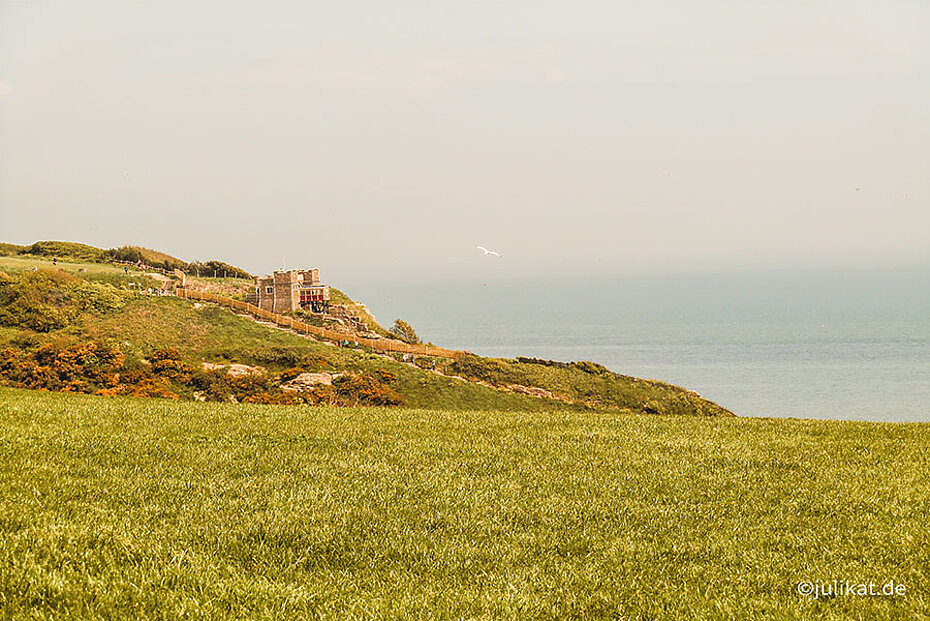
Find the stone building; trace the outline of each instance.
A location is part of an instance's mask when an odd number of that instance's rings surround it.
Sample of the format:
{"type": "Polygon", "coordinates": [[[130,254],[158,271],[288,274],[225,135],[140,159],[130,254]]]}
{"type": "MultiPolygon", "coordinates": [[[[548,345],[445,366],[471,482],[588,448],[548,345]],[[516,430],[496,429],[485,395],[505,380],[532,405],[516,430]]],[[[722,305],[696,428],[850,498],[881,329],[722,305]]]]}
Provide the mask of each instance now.
{"type": "Polygon", "coordinates": [[[255,276],[256,290],[246,296],[246,301],[268,311],[279,313],[301,309],[319,313],[329,312],[330,292],[329,286],[320,284],[319,269],[301,270],[274,271],[270,276],[255,276]]]}

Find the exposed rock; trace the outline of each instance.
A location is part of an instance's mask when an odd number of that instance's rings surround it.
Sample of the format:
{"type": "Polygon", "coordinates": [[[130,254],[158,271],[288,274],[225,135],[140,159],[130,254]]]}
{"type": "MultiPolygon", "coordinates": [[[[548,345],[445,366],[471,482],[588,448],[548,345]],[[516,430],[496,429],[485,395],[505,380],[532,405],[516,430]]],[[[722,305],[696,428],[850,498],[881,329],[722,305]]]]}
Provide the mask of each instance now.
{"type": "Polygon", "coordinates": [[[234,377],[238,377],[254,375],[262,375],[266,374],[266,368],[259,366],[252,366],[238,363],[230,364],[227,373],[228,375],[234,377]]]}
{"type": "Polygon", "coordinates": [[[232,377],[240,377],[254,375],[262,375],[266,374],[266,368],[259,366],[253,366],[236,363],[230,364],[202,362],[201,366],[204,371],[219,371],[225,368],[226,374],[232,377]]]}
{"type": "Polygon", "coordinates": [[[331,386],[334,377],[339,377],[332,374],[323,372],[324,373],[302,373],[295,378],[280,385],[281,391],[292,392],[308,392],[321,385],[331,386]]]}
{"type": "Polygon", "coordinates": [[[517,384],[511,384],[506,387],[513,392],[517,393],[550,399],[556,399],[557,397],[549,391],[538,387],[529,387],[517,384]]]}

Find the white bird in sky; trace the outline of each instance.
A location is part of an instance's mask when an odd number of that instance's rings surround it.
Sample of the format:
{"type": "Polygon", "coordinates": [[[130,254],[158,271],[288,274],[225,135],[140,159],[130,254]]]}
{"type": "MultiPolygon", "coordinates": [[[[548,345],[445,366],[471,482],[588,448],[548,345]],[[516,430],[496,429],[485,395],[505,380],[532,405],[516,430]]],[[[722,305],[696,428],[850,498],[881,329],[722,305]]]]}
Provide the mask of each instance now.
{"type": "Polygon", "coordinates": [[[495,257],[501,258],[501,256],[498,252],[490,250],[478,244],[477,249],[482,250],[485,256],[490,255],[497,256],[495,257]]]}

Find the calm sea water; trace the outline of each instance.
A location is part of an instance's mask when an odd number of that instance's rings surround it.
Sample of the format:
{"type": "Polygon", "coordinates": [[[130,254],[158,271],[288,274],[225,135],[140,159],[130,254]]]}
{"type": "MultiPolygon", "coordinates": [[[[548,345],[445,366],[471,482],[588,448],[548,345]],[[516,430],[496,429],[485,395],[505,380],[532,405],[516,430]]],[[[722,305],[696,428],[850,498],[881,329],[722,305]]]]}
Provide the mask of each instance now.
{"type": "Polygon", "coordinates": [[[914,269],[863,272],[801,273],[765,273],[707,277],[617,278],[498,283],[467,282],[397,286],[361,285],[359,295],[385,325],[400,316],[413,324],[423,338],[442,345],[490,356],[512,357],[518,355],[561,360],[595,360],[620,373],[663,380],[690,388],[740,415],[894,421],[930,421],[930,270],[914,269]]]}

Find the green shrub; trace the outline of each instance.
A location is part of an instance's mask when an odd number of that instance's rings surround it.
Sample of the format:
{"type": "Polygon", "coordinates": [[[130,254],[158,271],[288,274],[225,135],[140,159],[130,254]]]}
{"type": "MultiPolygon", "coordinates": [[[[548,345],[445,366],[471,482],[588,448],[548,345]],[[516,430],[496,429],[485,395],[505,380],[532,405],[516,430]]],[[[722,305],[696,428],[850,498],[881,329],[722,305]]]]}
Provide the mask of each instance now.
{"type": "Polygon", "coordinates": [[[83,312],[107,313],[121,309],[131,293],[107,284],[83,280],[60,270],[39,270],[34,272],[25,272],[15,278],[8,277],[0,278],[0,325],[21,327],[38,332],[47,332],[67,327],[83,312]]]}
{"type": "Polygon", "coordinates": [[[16,255],[22,253],[25,248],[25,246],[15,244],[0,242],[0,256],[11,256],[16,255]]]}
{"type": "Polygon", "coordinates": [[[559,361],[517,356],[516,358],[517,362],[525,364],[533,364],[558,368],[569,368],[573,364],[559,361]]]}
{"type": "Polygon", "coordinates": [[[387,385],[383,380],[386,376],[382,374],[378,376],[367,374],[362,375],[344,375],[337,378],[333,381],[333,388],[338,399],[342,405],[352,406],[363,405],[384,406],[402,405],[404,401],[402,396],[387,385]]]}
{"type": "Polygon", "coordinates": [[[176,348],[170,347],[168,348],[158,349],[152,352],[148,357],[149,361],[152,362],[166,360],[172,360],[177,361],[181,359],[180,351],[176,348]]]}
{"type": "Polygon", "coordinates": [[[578,362],[573,362],[568,365],[572,368],[575,368],[589,374],[596,375],[612,375],[613,373],[608,369],[602,365],[591,361],[582,361],[578,362]]]}
{"type": "Polygon", "coordinates": [[[116,261],[137,263],[138,262],[143,261],[143,254],[139,249],[129,246],[124,246],[119,248],[105,251],[105,254],[111,259],[116,261]]]}
{"type": "Polygon", "coordinates": [[[125,302],[131,295],[128,291],[117,289],[111,285],[95,282],[83,281],[73,289],[72,296],[78,307],[82,310],[103,313],[118,310],[124,306],[125,302]]]}
{"type": "Polygon", "coordinates": [[[204,262],[193,262],[187,265],[187,270],[200,276],[209,277],[225,277],[232,278],[251,279],[252,275],[245,270],[217,260],[212,260],[204,262]]]}
{"type": "Polygon", "coordinates": [[[502,359],[484,358],[470,354],[466,354],[455,359],[449,367],[452,372],[470,379],[484,381],[497,386],[515,383],[519,383],[524,377],[519,370],[514,368],[512,363],[502,359]]]}
{"type": "Polygon", "coordinates": [[[298,367],[291,367],[280,374],[279,379],[280,382],[283,383],[290,381],[294,379],[305,372],[302,368],[298,367]]]}
{"type": "Polygon", "coordinates": [[[299,365],[302,361],[304,357],[301,353],[293,348],[283,347],[272,347],[258,349],[248,352],[250,358],[257,363],[264,364],[291,367],[299,365]]]}
{"type": "Polygon", "coordinates": [[[143,248],[131,246],[122,246],[122,247],[104,251],[105,256],[108,260],[113,261],[136,263],[141,261],[148,266],[169,271],[175,269],[188,270],[189,264],[179,259],[158,252],[143,248]]]}
{"type": "Polygon", "coordinates": [[[409,323],[399,318],[395,320],[395,321],[390,331],[394,336],[407,343],[412,344],[417,344],[421,342],[419,337],[413,327],[409,323]]]}
{"type": "Polygon", "coordinates": [[[77,278],[63,272],[50,270],[40,270],[36,272],[27,272],[15,279],[10,278],[0,279],[0,325],[23,327],[38,332],[47,332],[67,326],[77,317],[79,309],[72,302],[71,296],[75,286],[80,282],[77,278]]]}
{"type": "Polygon", "coordinates": [[[187,384],[190,380],[195,370],[189,365],[177,359],[159,359],[152,362],[151,366],[154,374],[181,384],[187,384]]]}
{"type": "Polygon", "coordinates": [[[13,349],[7,349],[0,352],[0,374],[7,385],[36,389],[75,392],[93,392],[99,389],[116,386],[120,380],[118,372],[124,363],[124,357],[120,351],[94,342],[88,342],[69,346],[62,349],[52,344],[42,346],[34,352],[28,353],[13,349]]]}
{"type": "Polygon", "coordinates": [[[78,261],[93,262],[107,262],[106,252],[99,248],[79,243],[55,241],[39,241],[21,250],[19,254],[27,254],[31,255],[74,259],[78,261]]]}

